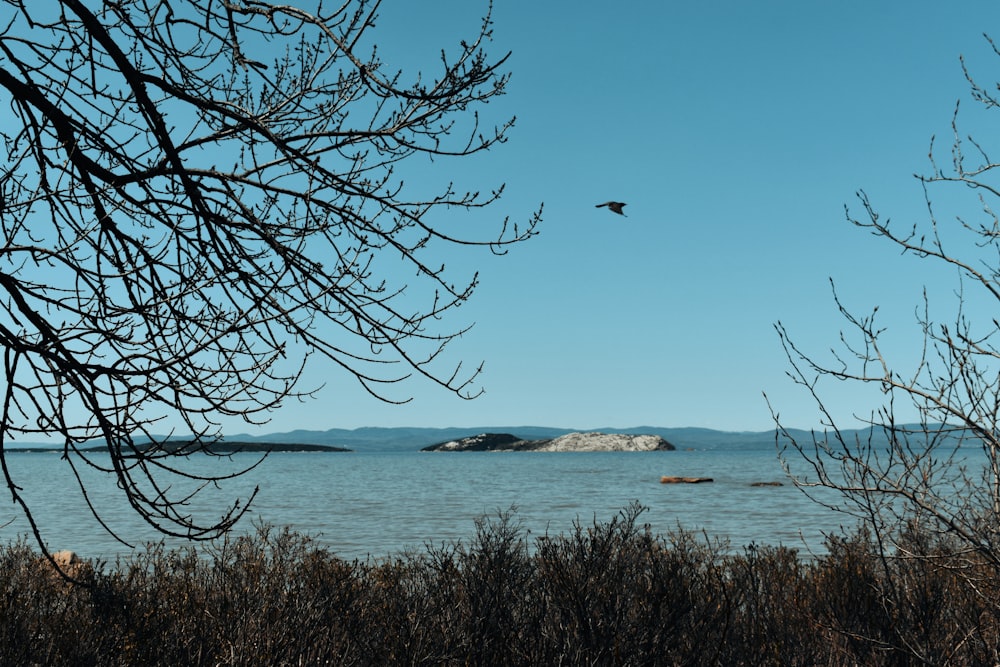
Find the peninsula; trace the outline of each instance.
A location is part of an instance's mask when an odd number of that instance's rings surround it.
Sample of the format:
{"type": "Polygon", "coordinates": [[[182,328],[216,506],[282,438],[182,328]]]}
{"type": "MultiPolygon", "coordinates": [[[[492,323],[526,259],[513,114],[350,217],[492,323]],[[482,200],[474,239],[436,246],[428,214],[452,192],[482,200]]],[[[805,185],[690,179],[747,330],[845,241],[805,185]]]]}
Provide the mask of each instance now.
{"type": "MultiPolygon", "coordinates": [[[[144,454],[156,451],[186,456],[199,453],[226,455],[238,453],[306,452],[352,452],[350,448],[316,444],[294,443],[250,442],[218,441],[197,444],[189,440],[171,440],[154,445],[147,443],[138,443],[133,446],[137,453],[144,454]]],[[[27,447],[12,447],[6,450],[9,453],[62,453],[62,447],[46,446],[29,446],[27,447]]],[[[77,448],[81,452],[96,452],[107,451],[107,445],[88,445],[77,448]]]]}

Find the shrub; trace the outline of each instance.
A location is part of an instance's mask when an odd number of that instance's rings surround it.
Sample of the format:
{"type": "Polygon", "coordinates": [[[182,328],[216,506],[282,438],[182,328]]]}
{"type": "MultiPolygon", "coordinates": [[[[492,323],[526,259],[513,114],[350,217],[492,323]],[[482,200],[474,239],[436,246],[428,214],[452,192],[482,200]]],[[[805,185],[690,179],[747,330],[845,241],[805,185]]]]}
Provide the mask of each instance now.
{"type": "Polygon", "coordinates": [[[575,523],[567,534],[547,534],[530,543],[513,510],[477,522],[469,543],[458,542],[367,562],[341,560],[303,535],[262,525],[252,535],[221,541],[208,548],[169,550],[158,544],[112,565],[94,563],[94,577],[84,585],[68,586],[40,564],[39,558],[22,541],[0,549],[0,664],[145,665],[525,665],[548,664],[597,665],[960,665],[997,664],[1000,633],[997,577],[989,558],[959,549],[946,538],[911,527],[896,537],[897,552],[893,557],[865,531],[828,538],[826,555],[810,560],[787,548],[751,545],[738,552],[681,529],[659,537],[638,522],[644,509],[633,504],[609,522],[575,523]]]}

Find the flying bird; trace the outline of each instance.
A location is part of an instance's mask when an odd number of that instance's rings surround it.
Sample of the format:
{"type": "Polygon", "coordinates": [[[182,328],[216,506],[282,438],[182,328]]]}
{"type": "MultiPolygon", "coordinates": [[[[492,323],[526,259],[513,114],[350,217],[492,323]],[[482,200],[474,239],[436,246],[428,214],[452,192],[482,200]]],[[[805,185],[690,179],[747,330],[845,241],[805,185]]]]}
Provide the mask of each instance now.
{"type": "Polygon", "coordinates": [[[612,211],[620,215],[625,216],[623,211],[623,207],[627,204],[623,202],[609,201],[604,203],[596,205],[597,208],[603,207],[607,207],[612,211]]]}

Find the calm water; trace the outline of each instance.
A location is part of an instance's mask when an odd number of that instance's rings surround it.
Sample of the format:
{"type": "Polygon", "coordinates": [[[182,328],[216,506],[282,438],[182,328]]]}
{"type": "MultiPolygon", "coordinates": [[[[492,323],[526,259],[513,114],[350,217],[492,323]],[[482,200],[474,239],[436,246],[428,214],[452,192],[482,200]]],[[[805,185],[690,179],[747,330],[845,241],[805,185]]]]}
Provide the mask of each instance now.
{"type": "MultiPolygon", "coordinates": [[[[609,520],[634,500],[649,508],[641,519],[663,534],[679,525],[729,539],[736,550],[749,543],[779,544],[822,551],[822,534],[851,520],[811,502],[786,480],[773,451],[713,451],[624,453],[273,453],[259,468],[192,505],[191,512],[206,520],[218,515],[220,504],[259,485],[261,489],[251,514],[237,528],[247,532],[255,519],[308,532],[344,558],[382,557],[409,548],[470,538],[476,518],[514,507],[520,523],[534,535],[569,532],[573,521],[609,520]],[[715,479],[712,484],[662,485],[660,475],[707,476],[715,479]],[[782,487],[752,487],[757,481],[785,481],[782,487]]],[[[55,454],[9,454],[7,463],[31,504],[50,549],[72,549],[87,557],[111,558],[128,550],[108,536],[89,515],[67,465],[55,454]]],[[[104,509],[107,522],[135,544],[159,539],[122,501],[112,479],[87,475],[92,502],[104,509]]],[[[7,497],[0,507],[0,530],[0,540],[9,540],[29,529],[7,497]]],[[[243,454],[227,459],[204,458],[191,461],[191,469],[215,473],[254,461],[253,455],[243,454]]]]}

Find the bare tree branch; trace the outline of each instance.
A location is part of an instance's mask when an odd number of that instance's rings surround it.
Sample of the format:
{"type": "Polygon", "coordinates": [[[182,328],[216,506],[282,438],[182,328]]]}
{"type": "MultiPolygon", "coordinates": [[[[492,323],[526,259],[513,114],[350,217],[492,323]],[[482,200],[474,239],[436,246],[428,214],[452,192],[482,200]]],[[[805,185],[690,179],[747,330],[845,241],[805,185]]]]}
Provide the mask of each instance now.
{"type": "MultiPolygon", "coordinates": [[[[473,38],[443,52],[435,72],[390,70],[373,48],[379,2],[345,2],[328,12],[254,1],[135,0],[95,4],[77,0],[42,3],[7,0],[0,36],[0,95],[9,107],[0,134],[7,157],[0,171],[0,343],[4,351],[6,384],[0,426],[0,459],[9,440],[39,435],[60,437],[66,459],[112,472],[134,508],[152,525],[167,533],[207,539],[225,530],[247,510],[238,501],[217,521],[205,526],[186,515],[186,497],[173,498],[159,476],[187,474],[171,462],[182,454],[153,435],[159,424],[178,419],[195,438],[195,449],[217,437],[221,415],[260,422],[285,399],[310,394],[296,385],[308,357],[318,354],[357,379],[365,391],[390,402],[406,402],[386,390],[416,373],[467,399],[478,395],[477,374],[443,364],[443,350],[467,328],[442,329],[444,316],[470,298],[479,277],[456,280],[442,265],[443,254],[459,246],[501,253],[534,234],[541,209],[520,226],[503,219],[496,234],[457,226],[449,211],[469,211],[493,204],[503,191],[460,193],[451,182],[430,193],[408,186],[399,173],[420,159],[462,157],[488,150],[504,140],[514,120],[486,129],[477,109],[503,93],[509,76],[486,52],[492,35],[489,11],[473,38]],[[85,455],[80,446],[98,438],[111,458],[85,455]]],[[[5,464],[8,489],[31,517],[5,464]]]]}
{"type": "MultiPolygon", "coordinates": [[[[923,557],[912,546],[915,535],[935,535],[957,553],[975,554],[1000,571],[1000,330],[1000,321],[982,312],[1000,304],[1000,222],[993,208],[1000,195],[1000,164],[991,160],[985,147],[959,130],[958,104],[951,123],[953,138],[948,169],[941,166],[932,137],[929,174],[916,176],[923,188],[927,219],[902,227],[881,216],[865,192],[857,193],[863,215],[847,214],[848,222],[888,242],[891,247],[952,270],[957,277],[954,313],[943,323],[933,316],[926,288],[915,318],[921,342],[919,356],[904,366],[884,348],[877,308],[863,317],[845,307],[834,288],[834,301],[846,325],[837,348],[827,358],[801,349],[780,322],[775,326],[789,362],[789,378],[807,391],[821,412],[824,430],[805,442],[786,427],[772,406],[782,458],[788,468],[793,458],[805,461],[809,475],[796,475],[797,484],[810,496],[861,519],[879,539],[884,558],[923,557]],[[824,390],[831,379],[858,388],[878,388],[884,399],[866,416],[853,416],[867,428],[868,437],[851,436],[824,403],[824,390]],[[951,193],[974,192],[977,222],[957,214],[951,221],[938,219],[931,193],[951,193]],[[900,421],[899,414],[917,414],[918,420],[900,421]]],[[[999,107],[992,91],[975,83],[963,61],[962,67],[971,86],[973,99],[989,110],[999,107]]]]}

